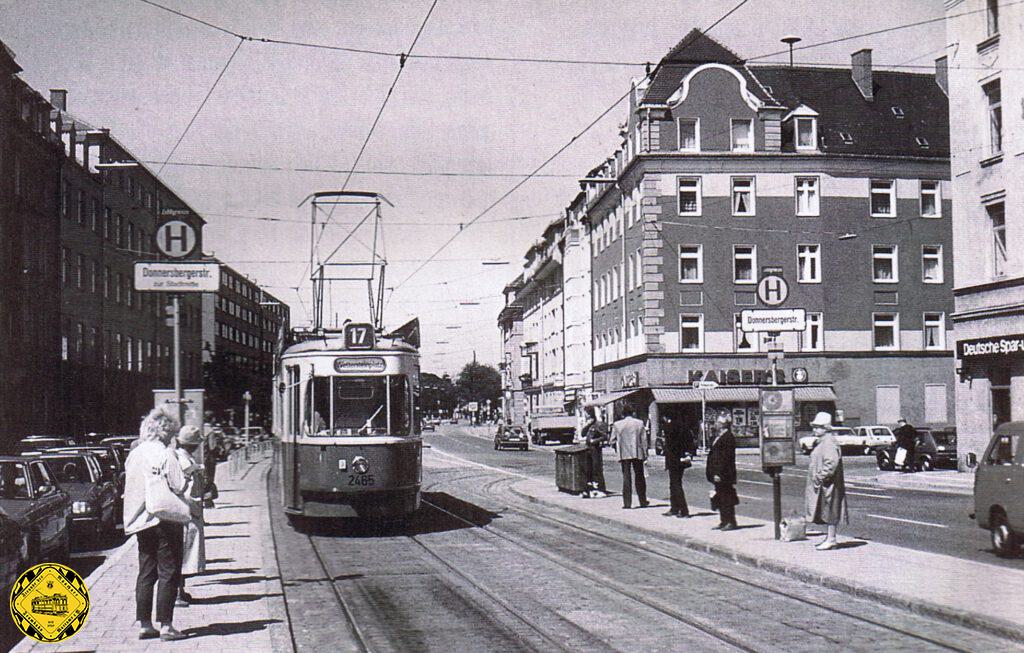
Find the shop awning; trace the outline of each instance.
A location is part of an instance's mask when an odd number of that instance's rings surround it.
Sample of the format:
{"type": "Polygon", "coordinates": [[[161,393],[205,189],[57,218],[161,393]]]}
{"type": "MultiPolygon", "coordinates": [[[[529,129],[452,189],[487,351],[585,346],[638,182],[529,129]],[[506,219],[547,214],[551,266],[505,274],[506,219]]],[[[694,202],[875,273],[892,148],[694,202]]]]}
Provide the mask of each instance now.
{"type": "Polygon", "coordinates": [[[832,388],[829,387],[813,386],[807,387],[798,387],[795,389],[794,396],[795,401],[830,401],[835,402],[837,398],[832,388]]]}
{"type": "Polygon", "coordinates": [[[640,388],[630,388],[630,389],[608,392],[596,398],[589,400],[584,403],[584,406],[588,407],[595,406],[603,406],[626,397],[641,390],[640,388]]]}
{"type": "MultiPolygon", "coordinates": [[[[719,403],[726,402],[757,402],[759,397],[757,388],[741,388],[719,387],[703,391],[706,395],[706,401],[719,403]]],[[[702,399],[700,390],[689,388],[653,388],[652,392],[656,403],[700,403],[702,399]]]]}

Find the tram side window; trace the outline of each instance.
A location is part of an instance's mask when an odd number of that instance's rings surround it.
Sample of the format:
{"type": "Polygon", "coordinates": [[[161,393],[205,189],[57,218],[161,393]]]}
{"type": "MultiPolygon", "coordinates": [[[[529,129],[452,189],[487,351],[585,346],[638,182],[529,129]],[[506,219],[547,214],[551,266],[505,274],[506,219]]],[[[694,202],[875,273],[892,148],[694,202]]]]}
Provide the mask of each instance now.
{"type": "Polygon", "coordinates": [[[404,376],[389,376],[390,407],[390,433],[394,435],[408,435],[410,431],[410,415],[408,378],[404,376]]]}
{"type": "Polygon", "coordinates": [[[300,417],[301,411],[299,377],[299,367],[290,365],[287,369],[287,388],[289,407],[289,431],[292,436],[296,435],[300,433],[300,417]]]}
{"type": "Polygon", "coordinates": [[[316,377],[307,383],[307,405],[305,429],[308,434],[325,435],[330,433],[327,420],[330,416],[330,377],[316,377]]]}

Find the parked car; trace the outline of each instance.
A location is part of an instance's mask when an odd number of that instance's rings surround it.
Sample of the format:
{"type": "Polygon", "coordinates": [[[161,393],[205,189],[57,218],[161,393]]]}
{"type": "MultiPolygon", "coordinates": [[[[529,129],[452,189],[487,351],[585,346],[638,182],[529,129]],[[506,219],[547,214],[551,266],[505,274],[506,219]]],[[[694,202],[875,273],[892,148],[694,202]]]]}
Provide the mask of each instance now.
{"type": "Polygon", "coordinates": [[[113,534],[117,526],[116,505],[117,494],[113,480],[104,475],[102,466],[92,453],[44,452],[40,456],[62,489],[66,490],[72,501],[72,525],[75,533],[92,539],[96,542],[101,542],[113,534]]]}
{"type": "MultiPolygon", "coordinates": [[[[852,449],[863,449],[862,441],[853,428],[837,426],[832,429],[838,445],[845,451],[852,449]]],[[[803,454],[809,455],[814,448],[816,439],[813,433],[799,437],[798,442],[799,446],[803,454]]]]}
{"type": "Polygon", "coordinates": [[[864,448],[864,453],[869,454],[873,452],[875,448],[888,446],[894,444],[896,439],[894,434],[890,427],[878,425],[870,425],[868,426],[861,426],[854,428],[857,437],[861,439],[860,445],[864,448]]]}
{"type": "Polygon", "coordinates": [[[0,511],[0,592],[7,595],[19,575],[28,566],[28,555],[29,539],[26,532],[17,521],[0,511]]]}
{"type": "Polygon", "coordinates": [[[113,482],[115,489],[115,517],[117,522],[121,522],[123,505],[122,501],[125,482],[125,458],[119,448],[113,444],[85,446],[53,449],[54,452],[67,453],[87,453],[95,456],[100,464],[105,478],[113,482]]]}
{"type": "Polygon", "coordinates": [[[71,438],[56,436],[33,435],[22,439],[15,444],[12,453],[16,455],[24,452],[37,451],[58,447],[72,446],[75,445],[75,440],[71,438]]]}
{"type": "MultiPolygon", "coordinates": [[[[955,429],[938,430],[924,429],[916,429],[917,434],[915,447],[914,468],[923,471],[930,471],[938,467],[956,467],[957,461],[956,434],[955,429]]],[[[890,445],[875,448],[876,463],[879,470],[889,471],[895,469],[895,458],[897,447],[895,443],[890,445]]]]}
{"type": "Polygon", "coordinates": [[[435,425],[433,421],[428,418],[423,420],[421,426],[421,432],[429,431],[434,432],[435,430],[435,425]]]}
{"type": "Polygon", "coordinates": [[[70,538],[72,510],[72,503],[68,493],[63,490],[52,476],[48,467],[37,457],[1,456],[0,461],[0,512],[16,523],[24,539],[19,546],[25,549],[24,561],[29,565],[51,560],[68,561],[70,554],[70,538]]]}
{"type": "Polygon", "coordinates": [[[1007,422],[998,426],[978,465],[975,476],[974,495],[974,511],[970,516],[976,520],[979,527],[989,530],[993,548],[996,554],[1002,557],[1016,555],[1020,550],[1024,535],[1024,446],[1024,422],[1007,422]]]}
{"type": "Polygon", "coordinates": [[[516,448],[525,451],[529,449],[529,441],[526,434],[522,428],[517,426],[505,427],[497,429],[494,438],[494,449],[499,450],[502,448],[516,448]]]}
{"type": "Polygon", "coordinates": [[[100,444],[107,445],[113,445],[121,450],[121,451],[125,460],[131,449],[132,443],[138,439],[138,435],[120,435],[107,437],[101,440],[100,444]]]}

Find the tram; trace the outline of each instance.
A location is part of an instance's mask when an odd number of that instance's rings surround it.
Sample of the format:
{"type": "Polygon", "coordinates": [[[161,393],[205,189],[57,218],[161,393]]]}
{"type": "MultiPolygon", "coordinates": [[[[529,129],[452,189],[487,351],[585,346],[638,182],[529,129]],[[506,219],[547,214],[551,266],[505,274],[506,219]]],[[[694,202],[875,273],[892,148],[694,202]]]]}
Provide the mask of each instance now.
{"type": "Polygon", "coordinates": [[[290,518],[402,518],[419,509],[422,477],[422,444],[417,404],[419,389],[419,354],[415,347],[397,338],[377,338],[372,324],[347,324],[342,331],[312,333],[283,351],[275,380],[273,415],[275,435],[281,440],[278,461],[282,490],[283,509],[290,518]]]}

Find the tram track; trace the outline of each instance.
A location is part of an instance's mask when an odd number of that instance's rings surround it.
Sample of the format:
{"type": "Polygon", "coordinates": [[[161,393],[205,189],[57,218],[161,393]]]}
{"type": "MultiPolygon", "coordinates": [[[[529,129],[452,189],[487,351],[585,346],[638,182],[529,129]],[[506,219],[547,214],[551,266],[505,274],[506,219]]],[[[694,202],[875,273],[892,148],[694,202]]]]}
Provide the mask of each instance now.
{"type": "MultiPolygon", "coordinates": [[[[498,486],[515,484],[516,478],[497,478],[473,493],[482,498],[502,501],[508,509],[519,513],[534,521],[538,520],[620,547],[628,546],[632,550],[640,550],[658,558],[677,564],[784,599],[797,602],[806,606],[850,619],[934,646],[944,650],[968,653],[976,648],[957,645],[907,629],[883,623],[848,610],[829,605],[765,584],[755,582],[724,570],[673,555],[643,543],[632,541],[628,544],[617,538],[589,527],[552,516],[538,510],[533,510],[518,504],[510,505],[507,495],[498,495],[495,490],[498,486]]],[[[607,583],[616,583],[611,579],[584,569],[556,554],[552,554],[523,539],[498,532],[490,525],[478,525],[484,530],[544,557],[558,565],[591,579],[607,583]]],[[[665,614],[677,612],[669,608],[651,605],[665,614]]],[[[742,650],[758,650],[741,643],[737,646],[742,650]]],[[[704,630],[705,624],[695,623],[690,625],[704,630]]],[[[727,635],[722,641],[729,641],[734,639],[727,635]]],[[[718,631],[711,625],[708,630],[718,631]]],[[[643,598],[645,604],[651,602],[643,598]]]]}

